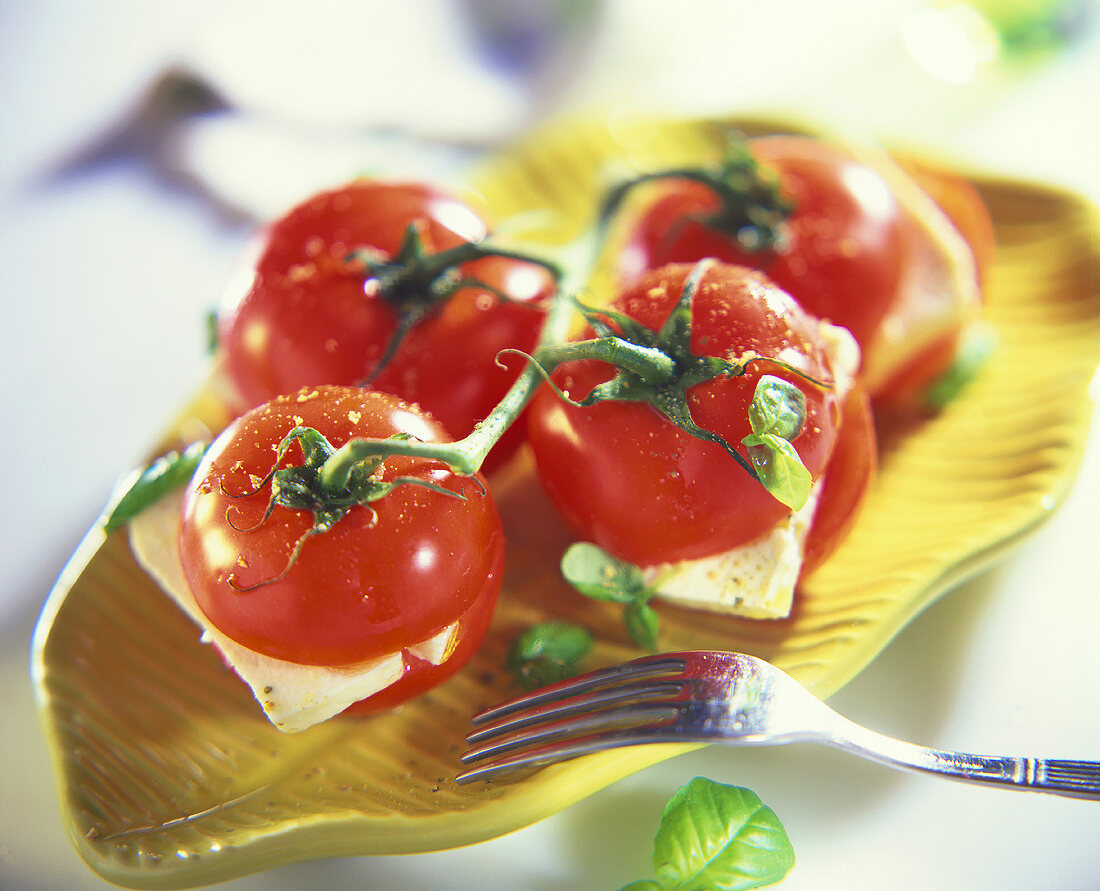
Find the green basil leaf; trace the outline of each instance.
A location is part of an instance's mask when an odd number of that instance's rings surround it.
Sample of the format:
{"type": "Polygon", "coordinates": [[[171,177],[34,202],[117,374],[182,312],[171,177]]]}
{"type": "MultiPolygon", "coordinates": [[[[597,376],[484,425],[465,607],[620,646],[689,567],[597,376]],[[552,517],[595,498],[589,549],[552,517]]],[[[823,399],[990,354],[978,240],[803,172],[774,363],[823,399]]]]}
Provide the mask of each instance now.
{"type": "Polygon", "coordinates": [[[185,484],[190,480],[206,449],[206,443],[196,442],[181,451],[172,451],[156,459],[135,474],[128,486],[118,499],[105,511],[102,523],[104,530],[109,533],[125,525],[141,512],[174,489],[185,484]]]}
{"type": "Polygon", "coordinates": [[[992,331],[983,326],[970,331],[963,341],[956,356],[944,373],[931,384],[923,395],[924,404],[931,410],[941,410],[956,398],[969,384],[988,361],[996,345],[996,339],[992,331]]]}
{"type": "Polygon", "coordinates": [[[653,880],[638,880],[627,885],[620,889],[620,891],[666,891],[665,887],[653,880]]]}
{"type": "Polygon", "coordinates": [[[657,649],[659,630],[659,617],[656,611],[644,600],[639,599],[629,603],[624,607],[623,616],[624,625],[629,636],[637,645],[653,652],[657,649]]]}
{"type": "Polygon", "coordinates": [[[663,887],[686,891],[729,891],[755,888],[775,883],[782,879],[794,865],[794,852],[785,830],[775,813],[748,789],[716,783],[704,778],[696,778],[678,791],[665,808],[655,841],[654,856],[655,875],[663,887]]]}
{"type": "Polygon", "coordinates": [[[513,672],[521,686],[530,689],[563,680],[576,674],[579,661],[590,651],[593,640],[589,632],[580,626],[559,619],[535,625],[523,632],[514,639],[506,657],[506,667],[513,672]]]}
{"type": "Polygon", "coordinates": [[[561,573],[566,580],[583,594],[598,600],[623,603],[633,602],[644,587],[641,569],[627,562],[617,559],[591,543],[583,542],[571,545],[564,554],[561,563],[561,573]]]}
{"type": "Polygon", "coordinates": [[[805,422],[806,411],[804,394],[798,387],[783,379],[772,375],[763,375],[758,381],[748,412],[750,424],[754,433],[758,435],[772,434],[787,440],[794,439],[801,431],[805,422]]]}
{"type": "Polygon", "coordinates": [[[753,465],[762,484],[776,499],[794,510],[800,510],[807,502],[813,483],[812,476],[791,443],[785,439],[769,434],[761,436],[751,435],[744,438],[743,442],[748,448],[749,459],[753,465]]]}

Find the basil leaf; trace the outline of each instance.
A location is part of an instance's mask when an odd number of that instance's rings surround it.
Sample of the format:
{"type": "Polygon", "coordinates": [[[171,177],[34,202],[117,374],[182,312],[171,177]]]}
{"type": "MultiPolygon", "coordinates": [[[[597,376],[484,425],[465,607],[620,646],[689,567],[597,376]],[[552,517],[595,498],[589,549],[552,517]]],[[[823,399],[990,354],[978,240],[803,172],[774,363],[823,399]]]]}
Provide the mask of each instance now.
{"type": "Polygon", "coordinates": [[[626,630],[631,639],[639,646],[654,652],[657,648],[659,629],[659,618],[657,613],[645,600],[635,600],[625,606],[623,614],[623,622],[626,630]]]}
{"type": "Polygon", "coordinates": [[[653,880],[638,880],[631,883],[618,890],[621,891],[665,891],[664,886],[653,880]]]}
{"type": "Polygon", "coordinates": [[[795,510],[801,509],[807,501],[813,484],[812,476],[791,443],[787,440],[771,434],[760,436],[754,434],[746,437],[741,441],[747,446],[749,458],[761,483],[779,501],[795,510]]]}
{"type": "Polygon", "coordinates": [[[528,689],[532,689],[563,680],[577,673],[577,663],[592,649],[592,637],[584,628],[565,621],[556,620],[538,624],[529,628],[514,639],[506,657],[506,666],[512,671],[520,685],[528,689]]]}
{"type": "Polygon", "coordinates": [[[758,435],[772,434],[787,440],[793,440],[801,431],[805,422],[806,411],[804,394],[798,387],[783,379],[772,375],[763,375],[758,381],[748,412],[752,432],[758,435]]]}
{"type": "Polygon", "coordinates": [[[741,440],[747,448],[749,459],[761,484],[779,501],[795,510],[801,509],[808,499],[813,482],[812,477],[790,441],[800,433],[805,421],[805,397],[800,389],[787,381],[772,375],[762,375],[758,382],[748,412],[752,433],[741,440]]]}
{"type": "Polygon", "coordinates": [[[617,559],[591,543],[582,542],[571,545],[564,554],[561,563],[562,576],[581,593],[594,599],[611,602],[630,603],[637,599],[638,592],[645,588],[641,570],[628,562],[617,559]]]}
{"type": "Polygon", "coordinates": [[[195,442],[182,451],[172,451],[156,459],[137,473],[123,493],[105,512],[102,522],[104,530],[109,533],[125,525],[141,512],[174,489],[188,482],[194,473],[207,447],[205,443],[195,442]]]}
{"type": "Polygon", "coordinates": [[[986,327],[980,327],[969,332],[951,364],[928,388],[923,396],[924,405],[934,411],[942,410],[961,393],[978,374],[988,361],[996,345],[995,335],[986,327]]]}
{"type": "Polygon", "coordinates": [[[776,815],[751,790],[717,783],[704,778],[696,778],[677,792],[665,808],[655,841],[654,856],[655,875],[663,888],[675,888],[679,891],[729,891],[754,888],[775,883],[784,877],[794,865],[794,852],[786,832],[776,815]]]}

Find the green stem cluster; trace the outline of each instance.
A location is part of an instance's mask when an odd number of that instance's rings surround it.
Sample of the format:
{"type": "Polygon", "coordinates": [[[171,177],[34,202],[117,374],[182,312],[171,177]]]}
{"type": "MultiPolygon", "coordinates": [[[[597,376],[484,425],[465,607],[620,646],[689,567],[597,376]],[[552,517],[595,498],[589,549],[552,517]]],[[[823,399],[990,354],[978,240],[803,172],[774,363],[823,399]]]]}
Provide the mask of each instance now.
{"type": "MultiPolygon", "coordinates": [[[[319,478],[322,486],[329,491],[341,491],[355,465],[372,456],[406,455],[437,460],[447,464],[459,474],[469,475],[477,472],[491,449],[519,415],[543,380],[543,372],[533,363],[528,363],[504,397],[466,438],[449,443],[432,443],[403,439],[353,439],[337,450],[322,466],[319,478]]],[[[559,289],[551,303],[535,352],[538,357],[543,351],[555,349],[567,339],[574,304],[563,287],[559,289]]]]}
{"type": "Polygon", "coordinates": [[[487,258],[505,258],[534,264],[545,269],[555,281],[560,281],[563,274],[561,266],[550,259],[525,251],[519,251],[484,240],[465,242],[437,252],[426,251],[420,227],[413,222],[406,228],[399,251],[392,257],[373,250],[362,249],[354,252],[348,259],[361,263],[367,274],[377,282],[380,296],[391,308],[397,320],[394,332],[375,367],[362,383],[367,386],[384,370],[397,353],[405,339],[414,328],[462,289],[473,287],[494,292],[502,301],[512,298],[481,281],[464,275],[461,270],[464,264],[487,258]]]}
{"type": "MultiPolygon", "coordinates": [[[[731,139],[724,162],[712,167],[678,168],[642,174],[608,189],[589,231],[559,253],[574,262],[548,262],[523,252],[502,251],[487,245],[461,245],[434,255],[425,255],[414,230],[409,232],[397,259],[363,258],[389,294],[405,307],[395,340],[386,355],[392,355],[404,334],[427,310],[419,291],[433,295],[453,292],[458,280],[446,284],[446,276],[458,263],[484,256],[508,256],[541,264],[557,278],[558,287],[533,356],[503,399],[469,436],[448,445],[402,441],[400,445],[374,440],[353,440],[337,451],[320,471],[321,484],[339,492],[355,464],[368,457],[401,454],[440,460],[462,474],[476,473],[493,446],[518,416],[543,380],[560,364],[579,359],[597,359],[620,369],[610,390],[597,398],[644,399],[690,434],[714,441],[715,437],[694,424],[686,407],[687,387],[718,374],[743,373],[743,369],[720,368],[706,357],[690,356],[687,340],[690,295],[686,292],[676,321],[682,330],[661,332],[662,339],[617,336],[604,325],[601,337],[579,342],[566,342],[576,294],[591,277],[607,240],[612,222],[636,188],[649,182],[681,179],[700,183],[712,191],[719,205],[703,222],[740,240],[747,249],[760,250],[779,246],[791,205],[780,195],[777,182],[761,170],[740,139],[731,139]],[[685,358],[697,367],[685,370],[685,358]]],[[[759,478],[756,470],[729,443],[719,442],[751,476],[759,478]]]]}
{"type": "MultiPolygon", "coordinates": [[[[688,179],[707,185],[720,200],[717,215],[743,235],[745,226],[754,227],[765,245],[775,244],[773,234],[786,210],[772,182],[763,178],[745,149],[734,147],[724,164],[715,168],[686,168],[643,174],[611,189],[599,207],[593,225],[578,240],[557,251],[557,261],[482,241],[466,243],[433,254],[425,251],[417,229],[411,226],[397,255],[390,258],[363,251],[354,255],[378,281],[383,295],[400,315],[397,331],[374,375],[381,369],[413,325],[460,288],[485,285],[461,275],[458,265],[489,257],[503,257],[539,264],[558,281],[538,342],[515,382],[490,413],[465,438],[449,443],[430,443],[404,438],[383,439],[357,438],[306,461],[310,475],[311,499],[342,508],[368,468],[374,468],[387,456],[402,455],[440,461],[462,476],[477,473],[489,453],[551,373],[564,362],[594,360],[614,365],[616,375],[586,396],[580,405],[609,399],[647,402],[674,424],[693,436],[720,444],[752,476],[785,502],[793,504],[768,478],[775,475],[770,455],[776,437],[770,427],[748,442],[751,462],[719,436],[698,427],[690,417],[686,393],[692,386],[715,377],[743,375],[746,366],[710,356],[695,356],[690,349],[690,302],[708,261],[704,261],[689,279],[679,302],[661,332],[653,332],[622,314],[586,307],[574,298],[591,278],[603,252],[612,220],[636,186],[657,180],[688,179]],[[577,311],[584,315],[598,336],[580,341],[568,341],[571,323],[577,311]]],[[[302,441],[305,431],[295,431],[294,441],[302,441]]]]}
{"type": "Polygon", "coordinates": [[[691,352],[691,303],[703,277],[714,261],[703,260],[686,279],[679,301],[660,330],[655,332],[618,312],[590,309],[576,302],[565,287],[560,287],[554,297],[537,346],[513,386],[492,411],[467,437],[452,443],[427,443],[408,440],[353,439],[333,453],[320,468],[318,479],[321,491],[337,496],[344,491],[355,467],[383,456],[400,454],[439,460],[465,476],[476,472],[494,445],[516,419],[537,388],[562,363],[590,359],[611,364],[617,371],[611,379],[597,386],[578,403],[558,391],[559,396],[574,405],[587,406],[606,400],[645,402],[680,429],[697,438],[718,444],[752,477],[782,502],[797,510],[805,503],[811,481],[789,441],[799,434],[805,418],[804,401],[799,389],[768,375],[769,386],[757,390],[750,414],[754,436],[742,443],[750,449],[748,460],[722,437],[697,425],[691,415],[687,392],[697,384],[720,377],[736,377],[745,374],[746,364],[691,352]],[[598,336],[572,343],[566,339],[573,306],[580,308],[598,336]],[[776,426],[776,412],[788,419],[780,428],[776,426]]]}

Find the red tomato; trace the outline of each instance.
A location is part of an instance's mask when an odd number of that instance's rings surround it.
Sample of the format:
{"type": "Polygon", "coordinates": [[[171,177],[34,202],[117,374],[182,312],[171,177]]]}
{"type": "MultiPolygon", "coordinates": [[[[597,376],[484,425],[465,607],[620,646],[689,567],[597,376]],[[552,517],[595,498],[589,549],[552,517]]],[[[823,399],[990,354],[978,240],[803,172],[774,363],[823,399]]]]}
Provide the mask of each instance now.
{"type": "Polygon", "coordinates": [[[802,576],[809,575],[831,555],[847,535],[855,521],[859,509],[877,473],[877,442],[870,400],[863,388],[857,385],[844,402],[839,436],[823,481],[817,509],[805,543],[802,576]]]}
{"type": "Polygon", "coordinates": [[[743,248],[734,236],[709,228],[699,219],[719,207],[714,193],[703,184],[686,180],[671,180],[656,189],[656,198],[643,207],[633,224],[620,260],[620,274],[628,281],[644,270],[672,262],[694,262],[707,256],[760,269],[814,315],[850,329],[861,346],[868,344],[897,295],[905,254],[904,214],[887,183],[878,173],[827,142],[796,136],[771,136],[748,140],[749,152],[763,167],[777,175],[782,193],[795,204],[788,222],[789,238],[785,249],[754,252],[743,248]]]}
{"type": "MultiPolygon", "coordinates": [[[[387,437],[400,431],[429,442],[447,440],[441,426],[392,394],[326,385],[279,398],[238,418],[211,446],[185,496],[179,540],[180,556],[195,599],[208,619],[227,636],[258,653],[302,664],[343,665],[381,656],[427,640],[457,621],[459,648],[440,666],[415,661],[400,684],[409,695],[452,674],[472,653],[482,638],[500,587],[504,547],[500,519],[482,477],[460,478],[438,462],[404,457],[387,458],[381,467],[381,480],[413,476],[465,497],[453,497],[412,484],[402,484],[369,506],[356,505],[328,531],[309,536],[291,565],[291,551],[313,524],[313,512],[277,506],[264,518],[271,486],[249,495],[272,468],[275,448],[291,428],[305,424],[319,430],[335,448],[356,436],[387,437]]],[[[301,463],[301,449],[295,444],[281,464],[301,463]]]]}
{"type": "Polygon", "coordinates": [[[973,256],[979,285],[986,284],[996,253],[996,239],[993,224],[988,210],[978,190],[963,177],[914,156],[903,155],[894,157],[898,164],[944,212],[967,243],[973,256]]]}
{"type": "MultiPolygon", "coordinates": [[[[229,296],[219,323],[219,341],[227,371],[249,407],[303,387],[327,383],[359,385],[375,371],[398,327],[398,314],[380,295],[377,280],[368,276],[363,265],[346,259],[353,250],[368,248],[392,258],[400,248],[408,226],[415,223],[427,252],[437,252],[485,236],[485,224],[469,207],[427,186],[363,180],[317,195],[271,225],[264,234],[252,277],[229,296]]],[[[511,259],[485,258],[461,265],[460,275],[483,282],[512,298],[506,301],[489,289],[468,286],[410,330],[392,360],[370,383],[374,388],[392,392],[432,413],[455,438],[464,436],[493,408],[518,374],[518,363],[505,370],[493,362],[498,352],[508,347],[529,351],[534,347],[545,313],[544,299],[553,291],[550,275],[540,267],[511,259]]],[[[498,463],[518,442],[515,435],[492,453],[498,463]]]]}
{"type": "MultiPolygon", "coordinates": [[[[992,221],[980,193],[963,177],[911,156],[897,157],[898,163],[941,208],[969,247],[974,260],[978,287],[983,287],[988,281],[996,252],[996,240],[992,221]]],[[[925,408],[924,395],[952,364],[958,355],[964,336],[963,330],[957,328],[945,332],[911,357],[877,388],[874,398],[877,406],[898,410],[925,408]]]]}
{"type": "MultiPolygon", "coordinates": [[[[790,511],[744,471],[720,445],[685,434],[643,402],[604,402],[585,408],[574,408],[543,387],[531,405],[528,434],[543,485],[568,522],[584,537],[620,558],[642,566],[707,557],[747,543],[769,530],[790,511]]],[[[820,380],[831,381],[834,373],[819,331],[819,322],[761,274],[741,267],[715,265],[706,273],[692,303],[692,349],[696,354],[736,358],[750,351],[780,360],[820,380]]],[[[751,431],[747,412],[761,374],[777,375],[800,387],[806,398],[806,423],[792,443],[815,480],[824,473],[836,446],[842,406],[839,397],[770,362],[752,362],[743,377],[711,379],[687,391],[694,422],[737,447],[751,431]]],[[[615,300],[612,307],[657,331],[679,298],[692,266],[673,265],[646,273],[615,300]]],[[[596,362],[566,364],[554,376],[560,387],[580,400],[597,384],[611,377],[611,366],[596,362]]],[[[868,424],[860,434],[866,443],[872,435],[868,424]]]]}

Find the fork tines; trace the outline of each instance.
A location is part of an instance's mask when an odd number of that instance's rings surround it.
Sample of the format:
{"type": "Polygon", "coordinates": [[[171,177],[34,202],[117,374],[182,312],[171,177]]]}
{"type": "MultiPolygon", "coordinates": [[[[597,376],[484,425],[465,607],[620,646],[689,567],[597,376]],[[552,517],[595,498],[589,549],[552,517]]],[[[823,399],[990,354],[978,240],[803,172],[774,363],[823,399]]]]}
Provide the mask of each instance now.
{"type": "Polygon", "coordinates": [[[585,674],[536,691],[484,711],[471,719],[477,728],[466,739],[474,747],[461,756],[462,763],[486,762],[457,776],[458,783],[466,783],[522,767],[548,764],[600,749],[649,742],[668,741],[668,735],[659,731],[678,718],[690,696],[690,684],[684,677],[685,659],[675,654],[642,658],[585,674]]]}

